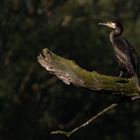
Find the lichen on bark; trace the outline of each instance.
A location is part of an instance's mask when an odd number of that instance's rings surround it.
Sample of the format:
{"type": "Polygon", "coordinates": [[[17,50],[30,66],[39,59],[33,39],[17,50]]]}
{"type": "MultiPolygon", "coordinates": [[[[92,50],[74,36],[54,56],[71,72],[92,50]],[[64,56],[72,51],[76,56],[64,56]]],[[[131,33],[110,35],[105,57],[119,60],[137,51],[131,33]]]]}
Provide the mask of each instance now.
{"type": "Polygon", "coordinates": [[[132,78],[128,79],[115,76],[100,74],[94,71],[92,72],[86,70],[77,65],[73,60],[69,60],[60,56],[57,55],[49,50],[50,49],[44,48],[38,57],[38,61],[42,67],[43,67],[49,72],[55,75],[60,79],[66,84],[68,85],[71,83],[75,85],[75,86],[84,87],[94,91],[98,91],[97,93],[111,94],[115,94],[117,95],[131,97],[139,95],[139,91],[138,91],[132,78]]]}

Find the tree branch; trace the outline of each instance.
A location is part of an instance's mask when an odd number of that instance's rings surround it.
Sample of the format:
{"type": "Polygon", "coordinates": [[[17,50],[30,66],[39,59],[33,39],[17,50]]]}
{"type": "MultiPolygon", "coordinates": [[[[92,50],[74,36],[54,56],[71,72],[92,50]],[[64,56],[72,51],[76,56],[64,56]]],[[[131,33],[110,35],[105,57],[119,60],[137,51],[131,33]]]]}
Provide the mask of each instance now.
{"type": "Polygon", "coordinates": [[[47,49],[43,49],[41,54],[38,57],[38,61],[41,65],[43,67],[49,72],[55,75],[60,79],[66,84],[68,85],[71,83],[75,85],[80,87],[84,87],[94,91],[98,91],[98,93],[106,93],[124,96],[129,97],[139,96],[139,92],[137,89],[133,80],[134,79],[128,79],[112,76],[111,76],[100,74],[94,71],[92,72],[90,72],[78,66],[74,61],[66,59],[55,54],[46,48],[47,49]]]}
{"type": "MultiPolygon", "coordinates": [[[[79,126],[75,128],[70,131],[61,131],[63,130],[52,131],[51,134],[58,134],[67,135],[65,136],[69,137],[76,132],[81,129],[85,127],[91,123],[96,120],[103,115],[109,111],[115,108],[119,105],[124,101],[125,101],[125,98],[121,98],[118,102],[114,103],[113,103],[107,107],[105,108],[94,116],[84,123],[79,126]]],[[[135,96],[133,97],[132,97],[130,101],[132,101],[139,100],[140,98],[140,96],[135,96]]]]}
{"type": "Polygon", "coordinates": [[[59,130],[55,131],[52,131],[51,134],[62,134],[67,136],[68,137],[69,137],[76,132],[82,128],[86,127],[88,125],[95,120],[101,116],[105,113],[112,109],[114,109],[117,105],[118,107],[119,103],[114,103],[105,108],[100,112],[96,115],[94,116],[90,119],[81,125],[75,128],[70,131],[63,131],[59,130]]]}

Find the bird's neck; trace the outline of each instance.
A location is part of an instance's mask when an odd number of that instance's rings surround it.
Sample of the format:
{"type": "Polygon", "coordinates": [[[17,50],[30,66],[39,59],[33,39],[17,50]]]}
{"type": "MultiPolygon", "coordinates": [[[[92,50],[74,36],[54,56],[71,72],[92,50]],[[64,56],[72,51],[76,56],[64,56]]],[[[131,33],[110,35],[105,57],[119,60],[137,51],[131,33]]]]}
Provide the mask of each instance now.
{"type": "Polygon", "coordinates": [[[110,35],[110,39],[112,44],[114,44],[114,42],[116,37],[121,36],[122,32],[123,32],[123,28],[117,28],[111,32],[110,35]]]}

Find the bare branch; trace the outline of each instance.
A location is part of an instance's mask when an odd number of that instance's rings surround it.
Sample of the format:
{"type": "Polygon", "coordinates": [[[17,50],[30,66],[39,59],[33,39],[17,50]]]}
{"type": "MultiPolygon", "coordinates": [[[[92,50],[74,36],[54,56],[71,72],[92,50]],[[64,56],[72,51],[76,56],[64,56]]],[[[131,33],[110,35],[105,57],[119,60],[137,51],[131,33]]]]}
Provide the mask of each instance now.
{"type": "Polygon", "coordinates": [[[108,107],[104,109],[96,115],[94,116],[90,119],[81,125],[77,127],[70,131],[63,131],[59,130],[55,131],[52,131],[51,134],[62,134],[67,136],[68,137],[69,137],[76,132],[82,128],[86,127],[88,125],[94,121],[101,116],[105,114],[104,113],[108,112],[109,110],[113,109],[117,106],[119,105],[119,101],[118,103],[114,103],[109,106],[108,107]]]}
{"type": "MultiPolygon", "coordinates": [[[[112,104],[105,108],[100,112],[94,116],[84,123],[79,126],[75,128],[70,131],[63,131],[59,130],[55,131],[52,131],[51,134],[58,134],[67,135],[65,136],[69,137],[76,132],[81,129],[85,127],[91,123],[96,120],[107,112],[113,109],[119,105],[120,103],[124,101],[124,98],[123,98],[117,102],[112,104]]],[[[140,98],[140,96],[134,96],[136,97],[132,97],[131,100],[132,101],[139,100],[140,98]]]]}
{"type": "Polygon", "coordinates": [[[22,93],[25,89],[26,85],[30,79],[31,75],[34,70],[34,65],[32,65],[28,70],[24,78],[23,79],[19,88],[19,93],[22,93]]]}

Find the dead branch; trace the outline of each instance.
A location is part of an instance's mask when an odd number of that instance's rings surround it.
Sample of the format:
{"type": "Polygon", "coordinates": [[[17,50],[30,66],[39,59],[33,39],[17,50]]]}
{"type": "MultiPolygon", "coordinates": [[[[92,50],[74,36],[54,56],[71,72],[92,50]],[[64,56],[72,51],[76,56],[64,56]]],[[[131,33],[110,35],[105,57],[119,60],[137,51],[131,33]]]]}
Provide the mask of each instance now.
{"type": "Polygon", "coordinates": [[[55,54],[46,48],[47,49],[43,49],[41,54],[38,57],[38,61],[42,67],[43,67],[50,73],[55,75],[60,79],[66,84],[68,85],[71,83],[79,87],[84,87],[90,89],[94,91],[99,91],[96,93],[102,93],[106,94],[106,93],[130,97],[138,96],[139,95],[139,91],[137,89],[133,80],[134,79],[128,79],[112,76],[100,74],[94,71],[92,72],[90,72],[84,69],[77,65],[74,61],[66,59],[55,54]]]}
{"type": "Polygon", "coordinates": [[[70,131],[63,131],[59,130],[55,131],[52,131],[51,134],[62,134],[67,136],[68,137],[69,137],[76,132],[82,128],[84,128],[85,127],[98,118],[103,115],[110,110],[114,108],[120,104],[118,103],[114,103],[110,105],[106,108],[105,108],[100,112],[96,115],[94,116],[90,119],[81,125],[75,128],[70,131]]]}
{"type": "MultiPolygon", "coordinates": [[[[125,98],[121,98],[118,102],[114,103],[113,103],[107,107],[105,108],[94,116],[84,123],[79,126],[75,128],[70,131],[61,131],[63,130],[52,131],[51,134],[58,134],[67,135],[65,136],[69,137],[76,132],[90,124],[94,121],[96,120],[103,115],[109,111],[115,108],[119,105],[124,101],[125,101],[125,98]]],[[[134,96],[136,97],[132,97],[130,101],[132,101],[139,100],[140,98],[140,96],[134,96]]]]}

